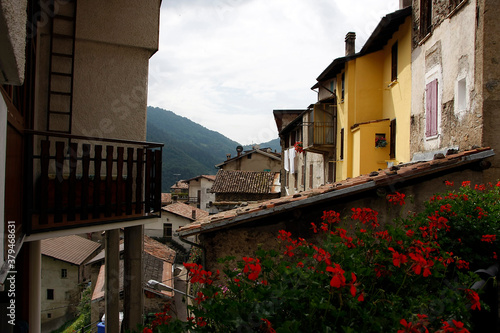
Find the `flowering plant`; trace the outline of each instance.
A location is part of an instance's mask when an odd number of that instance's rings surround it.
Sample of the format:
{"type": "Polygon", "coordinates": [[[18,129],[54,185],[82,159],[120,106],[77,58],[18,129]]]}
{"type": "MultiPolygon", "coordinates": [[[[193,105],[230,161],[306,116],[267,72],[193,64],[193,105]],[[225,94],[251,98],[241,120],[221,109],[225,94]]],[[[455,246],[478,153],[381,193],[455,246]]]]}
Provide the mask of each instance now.
{"type": "Polygon", "coordinates": [[[387,145],[387,141],[385,137],[376,137],[375,140],[375,147],[377,148],[382,147],[386,147],[387,145]]]}
{"type": "Polygon", "coordinates": [[[303,151],[303,143],[299,141],[297,141],[294,145],[295,151],[298,153],[302,153],[303,151]]]}
{"type": "MultiPolygon", "coordinates": [[[[293,236],[291,232],[280,229],[275,248],[257,250],[254,254],[235,261],[233,256],[218,261],[224,266],[223,273],[206,271],[198,264],[184,264],[189,272],[190,282],[196,287],[194,303],[188,307],[193,315],[181,330],[173,330],[175,323],[157,326],[155,332],[228,332],[245,331],[268,332],[399,332],[469,332],[472,326],[471,316],[474,311],[485,311],[488,307],[479,299],[481,291],[471,288],[480,277],[470,271],[468,261],[475,258],[474,249],[477,244],[487,246],[479,251],[489,260],[493,259],[496,248],[499,218],[496,203],[500,198],[499,183],[496,187],[492,185],[472,189],[468,183],[457,191],[433,196],[422,213],[407,213],[392,221],[381,221],[378,212],[366,207],[354,208],[345,217],[334,211],[325,211],[319,223],[311,223],[311,240],[293,236]]],[[[397,192],[387,195],[389,206],[404,210],[408,197],[402,193],[397,192]]]]}

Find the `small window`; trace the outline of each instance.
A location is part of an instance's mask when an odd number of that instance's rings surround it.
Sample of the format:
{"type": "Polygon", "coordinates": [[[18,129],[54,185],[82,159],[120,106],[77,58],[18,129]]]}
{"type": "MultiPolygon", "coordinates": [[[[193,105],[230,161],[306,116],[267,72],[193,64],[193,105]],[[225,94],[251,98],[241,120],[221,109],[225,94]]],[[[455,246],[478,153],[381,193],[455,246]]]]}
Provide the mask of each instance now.
{"type": "Polygon", "coordinates": [[[313,164],[310,164],[309,171],[309,186],[311,189],[314,188],[313,183],[314,178],[313,177],[314,170],[313,168],[313,164]]]}
{"type": "Polygon", "coordinates": [[[49,320],[52,316],[51,315],[51,313],[47,313],[47,317],[49,320]]]}
{"type": "Polygon", "coordinates": [[[166,223],[164,224],[163,237],[166,238],[172,238],[172,224],[170,223],[166,223]]]}
{"type": "Polygon", "coordinates": [[[392,119],[390,123],[390,159],[395,159],[396,155],[396,119],[392,119]]]}
{"type": "Polygon", "coordinates": [[[67,269],[61,269],[61,278],[67,278],[67,269]]]}
{"type": "Polygon", "coordinates": [[[54,289],[47,289],[47,300],[54,300],[54,289]]]}
{"type": "Polygon", "coordinates": [[[344,100],[345,92],[345,73],[342,73],[341,80],[341,98],[342,102],[344,100]]]}
{"type": "Polygon", "coordinates": [[[343,160],[344,158],[344,128],[342,128],[340,132],[340,160],[343,160]]]}
{"type": "Polygon", "coordinates": [[[461,111],[466,110],[466,78],[463,78],[457,82],[457,94],[456,99],[457,97],[457,111],[461,111]]]}
{"type": "Polygon", "coordinates": [[[247,159],[251,159],[252,158],[252,154],[248,154],[247,157],[247,159]]]}
{"type": "Polygon", "coordinates": [[[420,37],[422,38],[424,37],[431,32],[432,26],[432,0],[420,0],[420,37]]]}
{"type": "Polygon", "coordinates": [[[392,47],[391,54],[391,81],[395,81],[397,80],[398,64],[398,42],[395,42],[392,47]]]}

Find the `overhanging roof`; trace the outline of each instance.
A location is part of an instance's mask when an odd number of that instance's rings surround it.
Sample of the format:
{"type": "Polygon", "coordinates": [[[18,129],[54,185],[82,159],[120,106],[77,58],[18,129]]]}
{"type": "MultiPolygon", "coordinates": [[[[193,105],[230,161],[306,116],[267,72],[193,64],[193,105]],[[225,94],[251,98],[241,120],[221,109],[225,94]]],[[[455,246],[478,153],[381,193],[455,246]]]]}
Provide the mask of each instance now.
{"type": "Polygon", "coordinates": [[[398,10],[383,17],[368,39],[362,49],[357,53],[353,55],[337,58],[317,77],[317,83],[311,88],[314,89],[318,87],[318,82],[330,79],[334,77],[345,67],[345,63],[356,58],[382,49],[387,43],[394,33],[398,30],[400,25],[403,24],[407,17],[411,15],[413,7],[409,6],[405,8],[398,10]]]}
{"type": "Polygon", "coordinates": [[[223,212],[200,219],[177,230],[179,236],[186,237],[227,228],[234,226],[317,204],[339,200],[355,195],[396,184],[403,186],[411,181],[422,181],[428,178],[462,168],[466,168],[494,155],[493,149],[488,148],[476,149],[448,155],[441,158],[428,161],[409,163],[371,173],[320,187],[293,195],[270,200],[223,212]]]}

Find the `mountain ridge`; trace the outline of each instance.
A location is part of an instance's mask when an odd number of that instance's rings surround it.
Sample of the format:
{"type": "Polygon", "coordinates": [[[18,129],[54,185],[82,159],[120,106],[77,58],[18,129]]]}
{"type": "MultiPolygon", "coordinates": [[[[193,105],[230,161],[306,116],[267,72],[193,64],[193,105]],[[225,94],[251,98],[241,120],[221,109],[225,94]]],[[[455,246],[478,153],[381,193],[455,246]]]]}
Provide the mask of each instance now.
{"type": "MultiPolygon", "coordinates": [[[[215,175],[218,169],[214,167],[225,160],[227,154],[234,154],[239,143],[228,138],[216,131],[211,130],[171,111],[156,107],[147,106],[147,141],[163,143],[162,192],[170,192],[170,188],[177,180],[186,180],[201,175],[215,175]]],[[[280,151],[278,138],[258,145],[262,148],[269,148],[280,151]]],[[[245,150],[251,149],[252,145],[242,145],[245,150]]]]}

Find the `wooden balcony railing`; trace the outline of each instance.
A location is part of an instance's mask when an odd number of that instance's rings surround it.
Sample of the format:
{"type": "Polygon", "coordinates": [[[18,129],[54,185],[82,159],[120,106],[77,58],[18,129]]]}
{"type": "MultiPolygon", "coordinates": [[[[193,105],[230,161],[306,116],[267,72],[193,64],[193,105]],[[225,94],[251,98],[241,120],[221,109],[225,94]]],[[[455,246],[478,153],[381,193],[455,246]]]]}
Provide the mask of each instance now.
{"type": "Polygon", "coordinates": [[[29,182],[27,206],[30,212],[26,227],[26,234],[44,231],[115,222],[159,216],[161,211],[161,186],[162,148],[163,144],[78,136],[56,133],[33,131],[25,131],[31,137],[27,146],[28,159],[27,174],[33,176],[33,181],[29,182]]]}
{"type": "Polygon", "coordinates": [[[335,134],[336,127],[334,122],[304,122],[303,124],[307,129],[305,132],[304,145],[304,149],[315,150],[315,149],[324,150],[330,150],[335,147],[336,141],[336,132],[335,134]]]}

